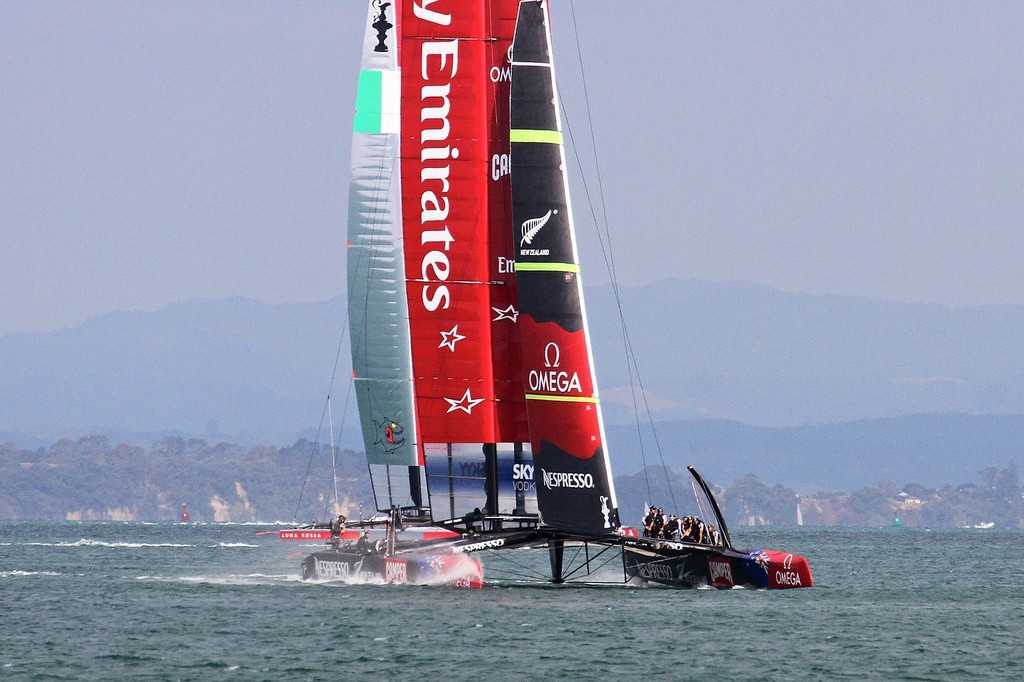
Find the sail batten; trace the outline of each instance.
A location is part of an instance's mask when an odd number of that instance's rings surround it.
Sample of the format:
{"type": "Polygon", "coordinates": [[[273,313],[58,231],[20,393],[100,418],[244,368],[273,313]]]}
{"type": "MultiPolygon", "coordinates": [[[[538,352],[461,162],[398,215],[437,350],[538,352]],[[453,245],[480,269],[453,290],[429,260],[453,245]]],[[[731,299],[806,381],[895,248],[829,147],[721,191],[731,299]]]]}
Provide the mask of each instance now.
{"type": "Polygon", "coordinates": [[[526,395],[527,400],[536,400],[560,402],[572,402],[597,404],[601,401],[596,397],[578,396],[566,396],[528,393],[526,395]]]}
{"type": "Polygon", "coordinates": [[[512,129],[510,132],[510,138],[511,142],[532,142],[561,145],[563,142],[562,132],[554,130],[538,130],[512,129]]]}
{"type": "Polygon", "coordinates": [[[579,273],[580,269],[579,265],[575,263],[536,263],[520,262],[515,265],[518,272],[558,272],[579,273]]]}

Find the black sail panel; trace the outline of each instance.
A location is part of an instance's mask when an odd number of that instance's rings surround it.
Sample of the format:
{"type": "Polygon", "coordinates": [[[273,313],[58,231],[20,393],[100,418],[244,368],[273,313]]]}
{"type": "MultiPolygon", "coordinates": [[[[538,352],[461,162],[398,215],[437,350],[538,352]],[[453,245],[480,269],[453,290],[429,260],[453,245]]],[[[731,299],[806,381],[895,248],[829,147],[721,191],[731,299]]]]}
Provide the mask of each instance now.
{"type": "Polygon", "coordinates": [[[575,281],[575,277],[566,282],[565,272],[522,272],[516,279],[524,284],[519,292],[520,311],[528,311],[531,318],[536,322],[553,322],[568,332],[582,331],[584,325],[579,298],[580,293],[575,281]]]}
{"type": "Polygon", "coordinates": [[[516,259],[516,287],[520,307],[519,326],[530,435],[534,457],[539,509],[545,524],[578,535],[600,535],[616,531],[619,522],[594,371],[568,193],[545,2],[535,0],[521,1],[512,52],[512,78],[510,116],[512,211],[516,259]]]}

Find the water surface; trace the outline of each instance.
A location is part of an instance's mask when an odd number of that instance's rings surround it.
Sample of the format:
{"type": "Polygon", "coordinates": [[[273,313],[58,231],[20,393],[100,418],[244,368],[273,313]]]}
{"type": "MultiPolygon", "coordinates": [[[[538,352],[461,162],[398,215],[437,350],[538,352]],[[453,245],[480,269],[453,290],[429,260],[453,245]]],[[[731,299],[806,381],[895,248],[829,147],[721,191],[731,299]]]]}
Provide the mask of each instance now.
{"type": "Polygon", "coordinates": [[[830,678],[905,679],[1021,678],[1024,674],[1024,532],[999,530],[833,529],[803,528],[733,529],[734,541],[741,547],[783,549],[807,555],[817,584],[811,589],[774,592],[646,589],[618,587],[532,586],[503,581],[480,590],[406,586],[312,584],[299,581],[299,557],[315,546],[279,541],[262,526],[211,524],[71,523],[0,522],[0,679],[51,680],[330,680],[372,674],[388,678],[509,679],[525,676],[582,679],[830,678]]]}

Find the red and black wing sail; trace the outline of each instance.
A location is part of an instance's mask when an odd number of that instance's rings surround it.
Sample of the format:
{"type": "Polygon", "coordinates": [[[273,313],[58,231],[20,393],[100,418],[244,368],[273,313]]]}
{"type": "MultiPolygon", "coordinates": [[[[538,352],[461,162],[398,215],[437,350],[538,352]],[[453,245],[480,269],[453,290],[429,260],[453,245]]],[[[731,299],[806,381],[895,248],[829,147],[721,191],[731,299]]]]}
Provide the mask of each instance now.
{"type": "Polygon", "coordinates": [[[538,0],[521,1],[512,48],[512,80],[510,114],[512,213],[516,260],[516,290],[519,306],[518,324],[539,510],[546,524],[569,532],[596,536],[614,531],[619,525],[589,338],[568,192],[546,5],[538,0]]]}

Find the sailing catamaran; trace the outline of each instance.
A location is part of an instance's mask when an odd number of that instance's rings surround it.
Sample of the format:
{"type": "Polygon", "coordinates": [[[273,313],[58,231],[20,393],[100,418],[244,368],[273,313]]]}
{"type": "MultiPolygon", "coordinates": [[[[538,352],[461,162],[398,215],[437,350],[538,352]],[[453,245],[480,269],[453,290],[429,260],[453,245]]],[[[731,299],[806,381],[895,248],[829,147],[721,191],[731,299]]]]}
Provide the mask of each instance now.
{"type": "MultiPolygon", "coordinates": [[[[716,545],[643,537],[620,520],[595,375],[570,204],[547,9],[544,0],[371,0],[366,24],[354,127],[349,203],[348,284],[353,376],[368,463],[380,514],[343,530],[329,547],[305,557],[302,576],[315,579],[372,577],[395,582],[437,582],[477,587],[484,583],[478,552],[545,547],[553,583],[587,579],[614,558],[619,582],[683,587],[748,585],[765,588],[810,586],[812,576],[804,558],[784,552],[735,550],[708,485],[690,468],[721,530],[716,545]]],[[[299,538],[322,537],[326,530],[292,531],[299,538]]]]}

